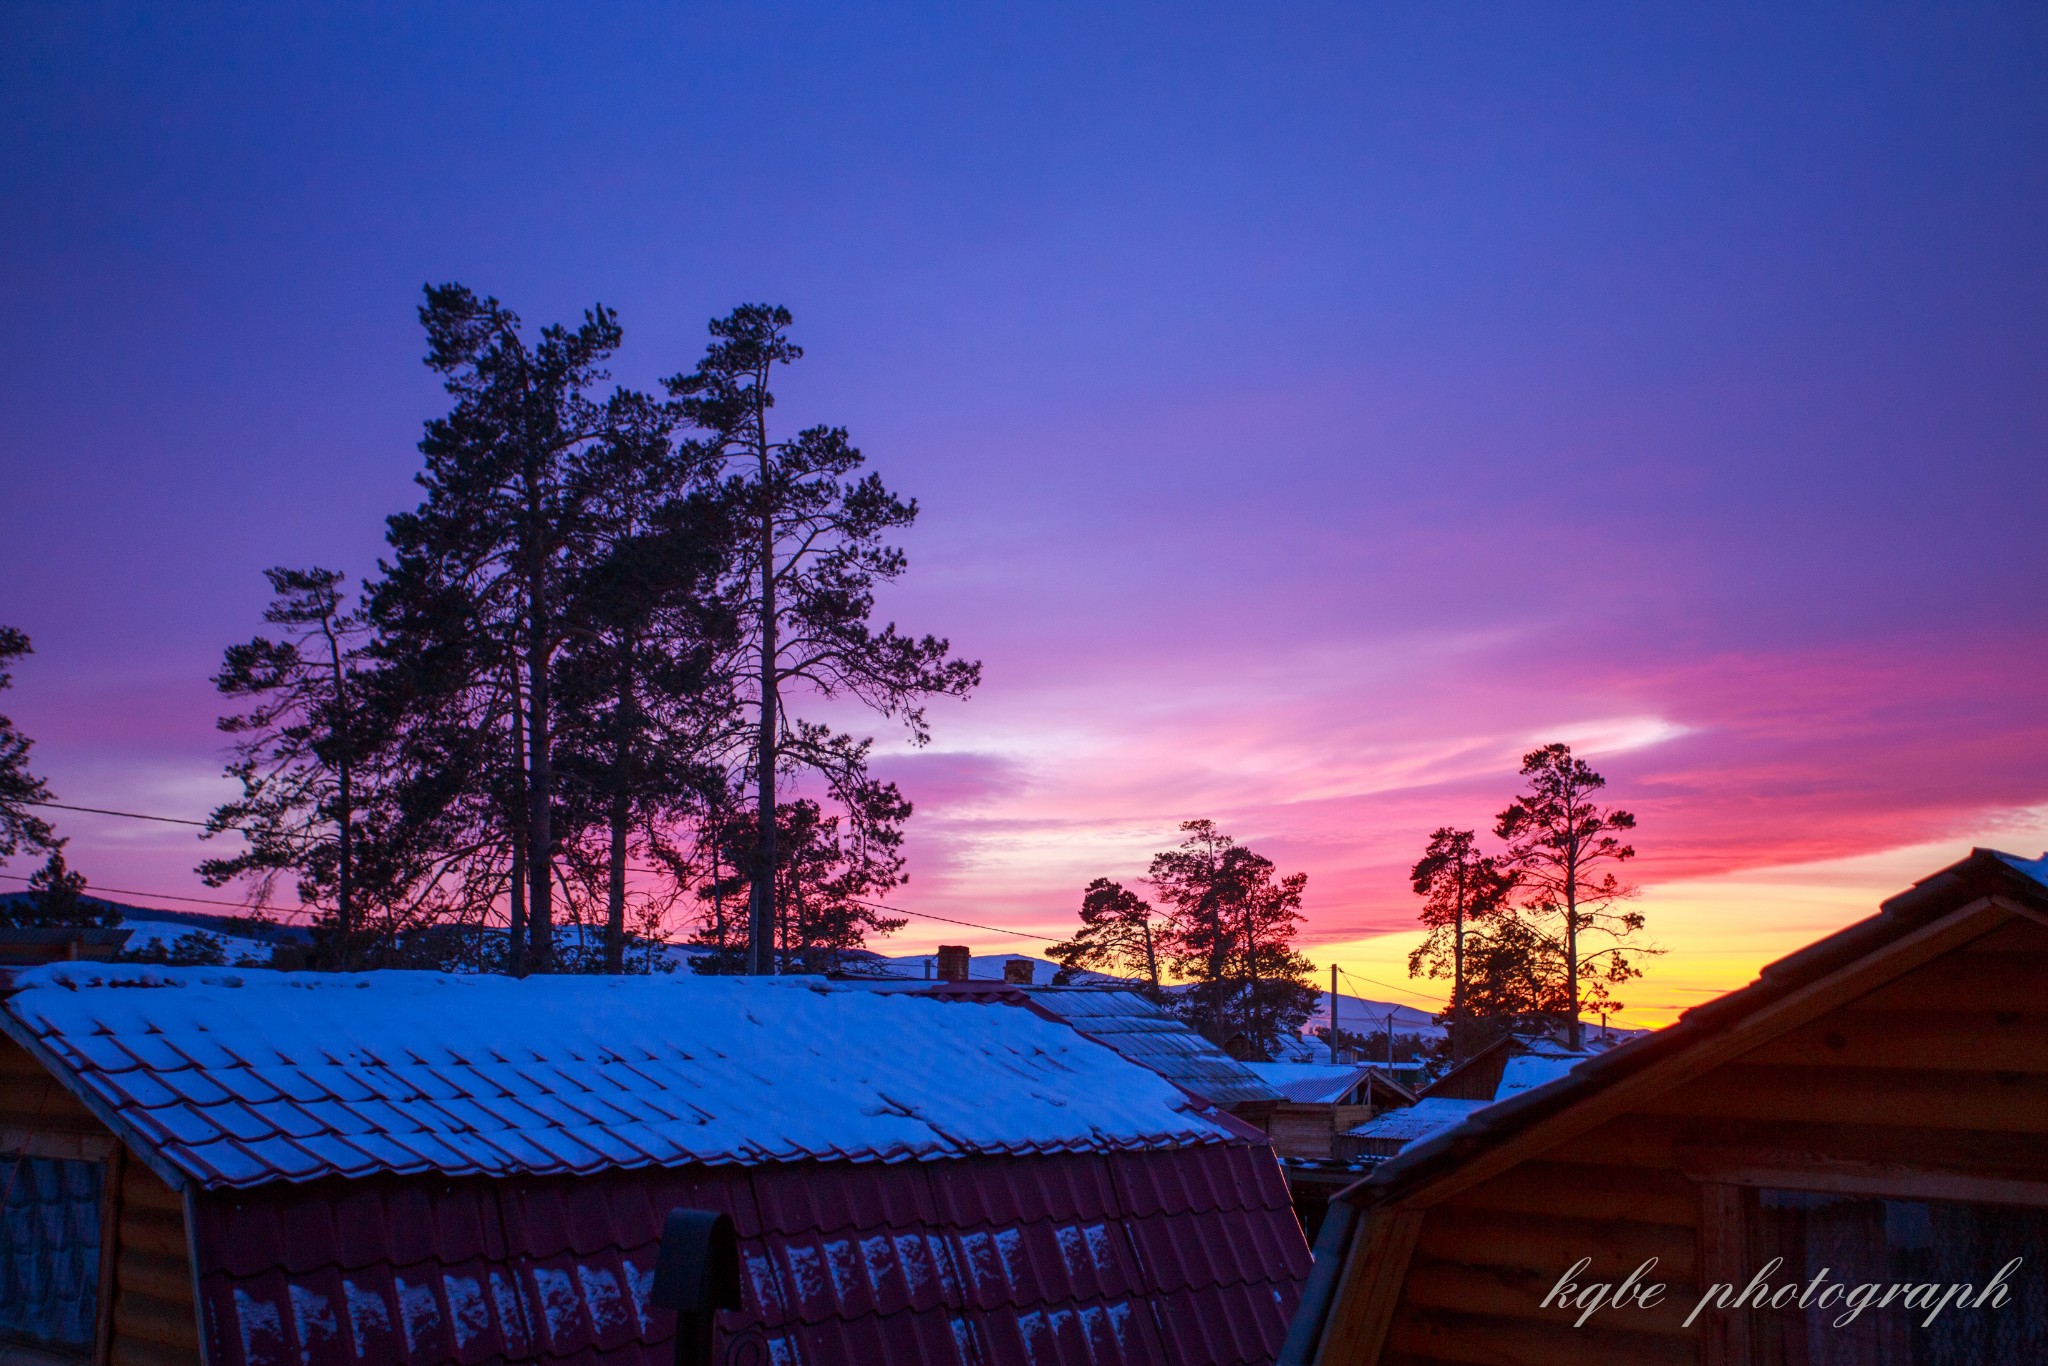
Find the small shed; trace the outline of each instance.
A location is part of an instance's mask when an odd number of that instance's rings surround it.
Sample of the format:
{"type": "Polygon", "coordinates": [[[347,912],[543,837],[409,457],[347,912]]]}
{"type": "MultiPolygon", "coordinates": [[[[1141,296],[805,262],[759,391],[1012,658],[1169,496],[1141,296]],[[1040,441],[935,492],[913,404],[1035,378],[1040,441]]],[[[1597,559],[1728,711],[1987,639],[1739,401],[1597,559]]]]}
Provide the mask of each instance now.
{"type": "Polygon", "coordinates": [[[1281,1360],[1367,1366],[1382,1363],[1590,1362],[1701,1366],[2048,1361],[2048,863],[1980,850],[1886,902],[1878,913],[1765,968],[1756,983],[1690,1010],[1677,1022],[1495,1103],[1391,1159],[1335,1200],[1316,1244],[1316,1265],[1281,1360]],[[2021,1258],[1998,1313],[1879,1307],[1840,1323],[1849,1289],[1969,1285],[1986,1295],[2011,1257],[2021,1258]],[[1585,1309],[1590,1286],[1617,1287],[1653,1257],[1646,1279],[1665,1286],[1652,1305],[1585,1309]]]}
{"type": "Polygon", "coordinates": [[[342,975],[64,963],[13,974],[0,1008],[0,1179],[7,1186],[0,1333],[9,1360],[255,1366],[512,1361],[667,1362],[674,1316],[648,1307],[654,1256],[666,1211],[687,1206],[729,1213],[741,1234],[743,1310],[720,1315],[724,1362],[741,1363],[1271,1361],[1309,1262],[1277,1165],[1263,1136],[1061,1024],[1030,1011],[829,987],[819,979],[505,978],[393,972],[342,975]]]}
{"type": "Polygon", "coordinates": [[[1335,1145],[1339,1136],[1383,1111],[1414,1104],[1414,1094],[1376,1068],[1368,1066],[1254,1062],[1244,1065],[1280,1096],[1276,1102],[1238,1107],[1237,1114],[1266,1130],[1279,1157],[1325,1162],[1336,1156],[1335,1145]]]}

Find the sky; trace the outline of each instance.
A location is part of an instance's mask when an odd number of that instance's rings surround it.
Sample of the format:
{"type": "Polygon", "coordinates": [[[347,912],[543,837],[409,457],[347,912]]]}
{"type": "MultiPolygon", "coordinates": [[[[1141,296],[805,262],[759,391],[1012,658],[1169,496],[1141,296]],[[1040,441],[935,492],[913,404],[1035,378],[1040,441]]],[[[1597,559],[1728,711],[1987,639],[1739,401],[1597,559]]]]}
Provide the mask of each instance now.
{"type": "MultiPolygon", "coordinates": [[[[933,707],[934,743],[914,753],[884,725],[881,767],[916,804],[902,906],[1004,931],[914,921],[895,946],[1024,950],[1067,929],[1090,877],[1133,879],[1198,816],[1309,878],[1303,948],[1382,1000],[1441,999],[1404,973],[1416,905],[1403,874],[1438,825],[1490,828],[1530,747],[1567,740],[1640,818],[1633,875],[1658,948],[1625,1016],[1656,1025],[1981,843],[2034,855],[2048,844],[2048,451],[2048,11],[2036,6],[843,5],[130,7],[14,3],[0,16],[0,616],[36,642],[2,706],[37,739],[36,761],[64,802],[194,817],[228,794],[210,679],[224,647],[257,631],[270,564],[375,572],[384,517],[413,503],[419,427],[442,403],[414,318],[423,284],[461,280],[540,325],[607,303],[627,328],[615,378],[639,386],[691,366],[711,318],[746,300],[787,304],[808,356],[781,381],[787,421],[844,424],[884,478],[923,507],[883,614],[985,663],[978,695],[933,707]]],[[[58,812],[72,862],[103,887],[200,897],[197,845],[182,828],[58,812]]]]}

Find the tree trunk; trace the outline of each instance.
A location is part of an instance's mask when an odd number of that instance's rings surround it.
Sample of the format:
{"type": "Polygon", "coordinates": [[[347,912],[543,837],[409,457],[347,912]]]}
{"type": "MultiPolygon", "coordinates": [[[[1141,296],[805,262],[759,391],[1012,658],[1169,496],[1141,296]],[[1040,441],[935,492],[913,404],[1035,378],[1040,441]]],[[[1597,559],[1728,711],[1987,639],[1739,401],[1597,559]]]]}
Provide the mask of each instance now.
{"type": "Polygon", "coordinates": [[[1568,864],[1566,874],[1566,900],[1565,941],[1568,982],[1568,1046],[1575,1051],[1579,1049],[1581,1042],[1579,981],[1578,976],[1576,897],[1576,861],[1574,852],[1572,862],[1568,864]]]}
{"type": "Polygon", "coordinates": [[[1464,977],[1463,930],[1466,892],[1463,859],[1461,854],[1458,878],[1457,896],[1454,908],[1454,982],[1451,1006],[1449,1038],[1453,1065],[1463,1060],[1463,1017],[1464,977]]]}
{"type": "MultiPolygon", "coordinates": [[[[775,972],[772,938],[776,923],[775,882],[777,849],[775,780],[778,736],[778,700],[777,685],[778,641],[774,565],[774,519],[764,411],[757,406],[757,453],[759,458],[760,500],[757,550],[761,580],[759,685],[760,689],[757,783],[758,844],[752,885],[747,970],[750,975],[766,975],[775,972]]],[[[756,396],[765,394],[765,372],[756,396]]]]}
{"type": "Polygon", "coordinates": [[[1142,926],[1148,975],[1151,983],[1151,995],[1155,1001],[1159,999],[1161,992],[1153,938],[1148,918],[1142,926]]]}
{"type": "Polygon", "coordinates": [[[1248,897],[1244,909],[1246,941],[1246,1027],[1250,1042],[1255,1051],[1262,1055],[1267,1051],[1264,1030],[1263,1014],[1258,989],[1258,947],[1254,905],[1248,897]]]}
{"type": "Polygon", "coordinates": [[[610,815],[609,879],[605,939],[605,972],[618,975],[624,971],[625,908],[625,878],[633,777],[634,746],[638,717],[631,670],[632,649],[630,642],[619,665],[621,684],[616,724],[614,776],[610,815]]]}
{"type": "Polygon", "coordinates": [[[341,648],[330,608],[320,624],[330,650],[330,664],[335,710],[333,724],[341,730],[342,742],[337,762],[339,812],[338,817],[337,925],[345,966],[351,965],[351,949],[354,931],[352,857],[353,832],[352,737],[354,718],[351,712],[341,648]]]}
{"type": "Polygon", "coordinates": [[[526,654],[528,701],[528,818],[529,962],[533,971],[547,972],[553,968],[551,782],[551,691],[549,673],[550,608],[547,591],[537,471],[529,466],[527,482],[528,519],[526,557],[528,608],[526,654]]]}
{"type": "Polygon", "coordinates": [[[605,972],[619,975],[624,969],[624,918],[629,798],[622,788],[613,795],[610,822],[609,878],[605,943],[605,972]]]}
{"type": "MultiPolygon", "coordinates": [[[[527,857],[526,824],[522,803],[514,798],[511,814],[512,857],[508,932],[505,956],[505,970],[509,975],[523,976],[525,968],[528,917],[526,895],[527,857]]],[[[525,775],[524,717],[515,670],[513,682],[510,732],[513,780],[523,791],[525,775]]]]}

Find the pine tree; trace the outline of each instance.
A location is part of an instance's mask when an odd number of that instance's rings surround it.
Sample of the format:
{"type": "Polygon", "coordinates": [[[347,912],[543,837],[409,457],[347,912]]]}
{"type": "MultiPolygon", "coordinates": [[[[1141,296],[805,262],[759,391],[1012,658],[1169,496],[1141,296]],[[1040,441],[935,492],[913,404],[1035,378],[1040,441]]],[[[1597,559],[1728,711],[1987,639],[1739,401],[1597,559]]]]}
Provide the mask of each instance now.
{"type": "Polygon", "coordinates": [[[247,704],[247,710],[221,717],[218,728],[235,738],[228,774],[241,784],[241,795],[211,812],[203,839],[234,832],[246,842],[241,853],[203,860],[197,870],[210,887],[247,878],[259,905],[269,902],[279,876],[293,877],[299,903],[322,908],[331,959],[340,967],[358,964],[366,948],[363,935],[364,831],[373,796],[373,769],[381,743],[365,676],[366,626],[361,612],[346,601],[341,572],[319,568],[266,570],[273,596],[263,620],[282,631],[228,647],[214,685],[223,696],[247,704]]]}
{"type": "Polygon", "coordinates": [[[1522,916],[1510,914],[1488,920],[1481,928],[1468,932],[1466,951],[1466,1009],[1471,1030],[1467,1050],[1475,1050],[1522,1021],[1554,1021],[1564,1016],[1570,1004],[1563,950],[1558,942],[1522,916]]]}
{"type": "Polygon", "coordinates": [[[1152,904],[1114,880],[1097,877],[1085,889],[1080,910],[1081,925],[1073,939],[1052,945],[1048,952],[1061,965],[1054,982],[1060,986],[1071,982],[1084,972],[1139,979],[1149,984],[1149,994],[1158,1000],[1161,988],[1152,904]]]}
{"type": "MultiPolygon", "coordinates": [[[[731,711],[730,690],[721,686],[716,664],[735,636],[729,606],[716,591],[727,551],[725,518],[704,483],[705,464],[670,441],[671,414],[636,394],[622,393],[608,403],[604,437],[578,454],[573,477],[593,491],[587,510],[589,546],[565,585],[566,636],[554,692],[561,712],[557,737],[568,825],[602,845],[605,971],[624,968],[627,858],[634,843],[650,854],[662,839],[661,828],[700,817],[718,732],[731,711]]],[[[578,865],[589,865],[587,840],[563,842],[578,865]]]]}
{"type": "MultiPolygon", "coordinates": [[[[784,973],[822,973],[844,968],[871,936],[892,934],[907,922],[888,915],[877,900],[902,881],[901,829],[912,809],[892,784],[869,784],[857,797],[865,806],[855,820],[828,813],[817,801],[802,799],[779,804],[772,970],[784,973]]],[[[744,919],[724,915],[725,905],[752,884],[750,865],[760,846],[754,809],[736,807],[716,829],[712,842],[719,870],[698,888],[704,911],[696,943],[713,951],[695,960],[697,972],[732,973],[749,971],[751,928],[744,919]]]]}
{"type": "Polygon", "coordinates": [[[1497,817],[1496,835],[1508,844],[1502,863],[1514,874],[1522,910],[1541,924],[1555,924],[1555,930],[1542,930],[1561,953],[1562,997],[1571,1048],[1581,1046],[1581,1009],[1590,1006],[1611,1012],[1622,1008],[1607,989],[1642,975],[1632,955],[1656,952],[1626,943],[1645,923],[1641,912],[1616,908],[1635,891],[1621,880],[1615,866],[1634,857],[1635,849],[1621,837],[1635,828],[1636,818],[1627,811],[1597,805],[1592,798],[1605,787],[1605,779],[1563,744],[1552,744],[1525,755],[1520,773],[1529,783],[1527,791],[1497,817]],[[1611,942],[1590,953],[1580,943],[1586,934],[1599,934],[1611,942]]]}
{"type": "Polygon", "coordinates": [[[979,664],[952,658],[947,640],[871,626],[876,586],[900,579],[908,561],[884,536],[914,523],[918,505],[889,491],[874,473],[855,477],[865,460],[844,429],[815,425],[785,439],[771,434],[772,372],[803,355],[787,334],[792,316],[779,306],[746,305],[709,325],[713,339],[696,371],[666,381],[682,415],[701,433],[695,448],[727,471],[721,490],[743,554],[732,584],[740,637],[736,677],[750,722],[732,740],[753,786],[756,846],[749,858],[748,971],[771,972],[782,911],[777,900],[779,776],[806,768],[820,775],[856,833],[862,823],[869,743],[788,714],[786,692],[801,685],[824,699],[848,697],[906,724],[913,745],[928,741],[922,702],[931,696],[965,696],[979,681],[979,664]]]}
{"type": "MultiPolygon", "coordinates": [[[[21,850],[55,852],[57,846],[52,827],[32,809],[53,799],[45,781],[33,774],[28,765],[32,742],[6,715],[0,715],[0,867],[21,850]]],[[[0,626],[0,692],[12,686],[11,662],[33,652],[29,638],[16,628],[0,626]]]]}
{"type": "Polygon", "coordinates": [[[1239,1038],[1250,1055],[1269,1058],[1281,1035],[1297,1033],[1319,999],[1308,960],[1292,948],[1291,940],[1300,922],[1306,873],[1277,877],[1273,862],[1234,842],[1210,820],[1190,820],[1180,826],[1186,837],[1178,848],[1155,855],[1148,875],[1172,922],[1165,946],[1170,968],[1191,983],[1179,999],[1183,1013],[1196,1028],[1220,1045],[1239,1038]]]}
{"type": "Polygon", "coordinates": [[[1514,878],[1501,869],[1498,858],[1478,851],[1475,831],[1442,827],[1434,832],[1423,855],[1412,868],[1410,878],[1414,893],[1426,899],[1420,918],[1430,933],[1409,956],[1409,975],[1452,979],[1452,997],[1444,1016],[1449,1031],[1454,1059],[1462,1058],[1470,1045],[1470,1011],[1466,988],[1468,928],[1484,925],[1506,913],[1514,878]]]}
{"type": "Polygon", "coordinates": [[[513,970],[551,968],[559,838],[555,776],[556,674],[570,619],[563,587],[584,547],[592,489],[573,478],[576,457],[605,436],[606,406],[592,393],[622,335],[614,313],[600,305],[588,311],[578,329],[548,326],[529,344],[513,311],[458,284],[428,288],[419,314],[429,342],[427,360],[455,401],[448,415],[429,421],[420,447],[427,464],[417,479],[427,494],[417,510],[390,518],[388,539],[395,554],[372,598],[387,657],[441,661],[405,687],[417,720],[411,739],[425,752],[473,760],[507,745],[513,754],[486,767],[516,784],[516,825],[480,838],[476,822],[495,815],[475,786],[435,793],[443,804],[433,808],[431,774],[420,791],[419,809],[448,830],[443,864],[463,850],[487,851],[511,835],[510,899],[517,909],[506,964],[513,970]]]}
{"type": "Polygon", "coordinates": [[[62,850],[65,840],[54,840],[45,864],[30,877],[27,894],[0,904],[0,926],[41,928],[50,927],[112,927],[120,923],[120,914],[112,905],[83,896],[88,882],[84,874],[68,869],[62,850]]]}

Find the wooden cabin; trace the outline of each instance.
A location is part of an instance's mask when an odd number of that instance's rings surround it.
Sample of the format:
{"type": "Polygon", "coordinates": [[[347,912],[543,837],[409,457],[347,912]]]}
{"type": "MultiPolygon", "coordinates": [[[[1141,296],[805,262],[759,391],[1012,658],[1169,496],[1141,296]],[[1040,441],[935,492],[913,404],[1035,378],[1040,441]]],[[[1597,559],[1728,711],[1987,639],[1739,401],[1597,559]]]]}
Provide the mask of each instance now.
{"type": "Polygon", "coordinates": [[[719,1361],[848,1366],[881,1361],[1270,1362],[1283,1337],[1310,1258],[1266,1137],[1042,1011],[779,979],[452,976],[421,972],[339,974],[56,962],[0,977],[0,1365],[397,1366],[522,1360],[651,1366],[673,1359],[675,1315],[650,1303],[664,1217],[682,1207],[731,1217],[741,1254],[740,1307],[718,1312],[719,1361]]]}
{"type": "Polygon", "coordinates": [[[1756,983],[1693,1009],[1671,1027],[1632,1041],[1410,1148],[1338,1197],[1317,1241],[1315,1266],[1280,1361],[1341,1366],[1591,1362],[1689,1365],[2048,1361],[2048,862],[1979,851],[1885,903],[1880,912],[1765,968],[1756,983]],[[1863,1285],[1970,1285],[1963,1302],[2002,1290],[1998,1304],[1935,1314],[1888,1304],[1837,1323],[1863,1285]],[[1664,1286],[1652,1305],[1582,1309],[1655,1257],[1641,1283],[1664,1286]],[[1816,1302],[1799,1308],[1797,1284],[1810,1285],[1816,1302]],[[1737,1302],[1763,1292],[1784,1308],[1737,1302]]]}

